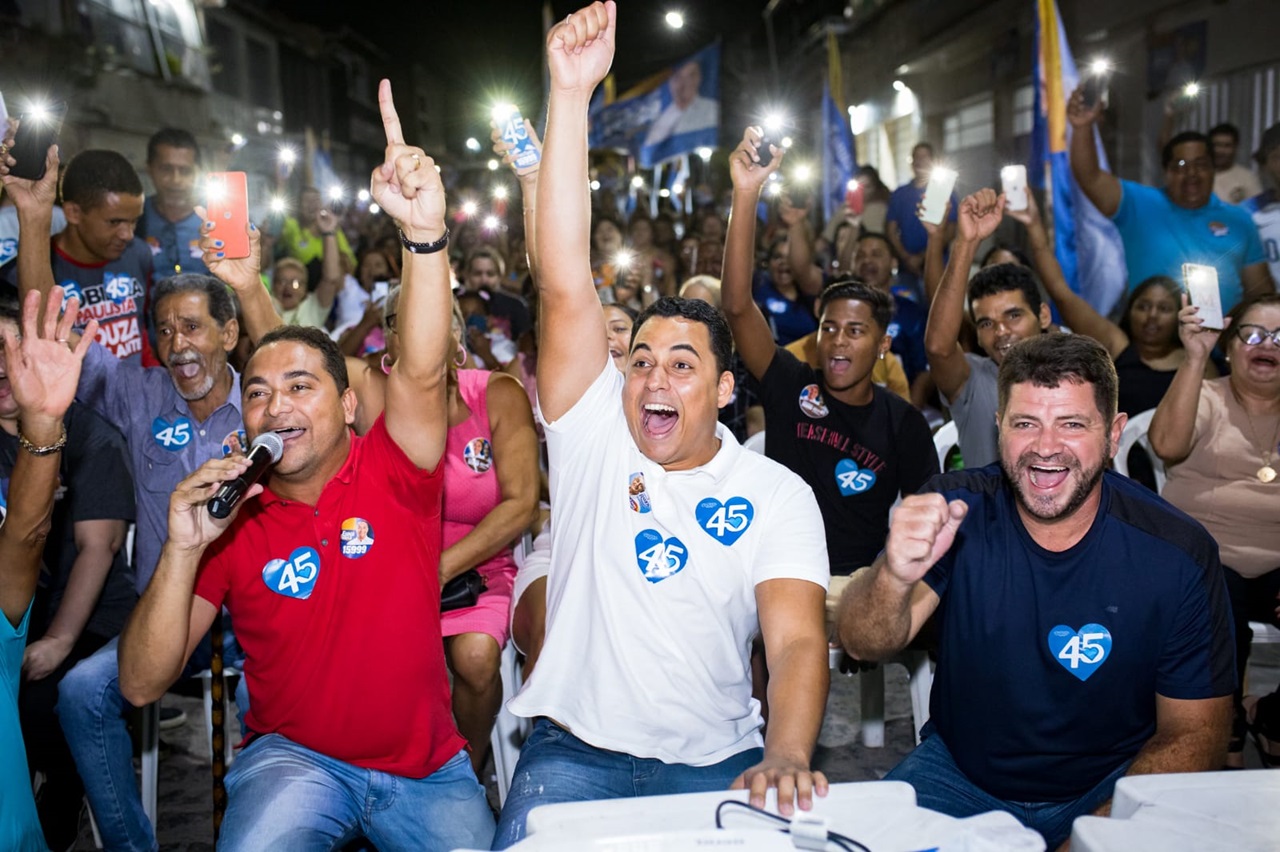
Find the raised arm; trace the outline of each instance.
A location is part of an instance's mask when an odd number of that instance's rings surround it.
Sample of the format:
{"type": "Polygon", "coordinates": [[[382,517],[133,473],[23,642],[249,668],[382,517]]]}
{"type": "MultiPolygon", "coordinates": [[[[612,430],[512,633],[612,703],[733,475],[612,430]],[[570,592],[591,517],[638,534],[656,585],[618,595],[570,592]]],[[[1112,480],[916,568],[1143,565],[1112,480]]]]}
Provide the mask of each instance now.
{"type": "MultiPolygon", "coordinates": [[[[945,258],[947,246],[952,235],[950,229],[920,220],[928,236],[922,273],[926,302],[931,304],[940,286],[945,267],[945,258]]],[[[943,222],[949,224],[951,204],[948,200],[944,213],[943,222]]]]}
{"type": "Polygon", "coordinates": [[[613,0],[581,9],[550,30],[547,40],[547,56],[550,73],[548,121],[534,217],[541,313],[538,368],[539,405],[546,419],[553,422],[568,412],[609,362],[602,309],[593,284],[590,265],[590,202],[587,169],[587,112],[592,92],[608,71],[614,55],[617,11],[613,0]]]}
{"type": "Polygon", "coordinates": [[[1067,119],[1072,127],[1072,138],[1070,144],[1070,162],[1073,174],[1082,191],[1102,214],[1108,217],[1114,216],[1119,208],[1122,198],[1122,189],[1119,180],[1112,174],[1101,169],[1093,129],[1103,110],[1101,104],[1090,108],[1085,105],[1082,90],[1078,87],[1070,97],[1067,108],[1067,119]]]}
{"type": "Polygon", "coordinates": [[[1182,294],[1183,306],[1178,316],[1180,337],[1186,354],[1184,360],[1175,373],[1174,378],[1152,417],[1148,434],[1152,449],[1167,466],[1185,460],[1193,448],[1194,433],[1205,367],[1218,337],[1217,331],[1203,328],[1203,320],[1197,316],[1198,308],[1189,305],[1187,294],[1182,294]]]}
{"type": "Polygon", "coordinates": [[[197,205],[194,210],[202,219],[200,246],[205,264],[211,273],[233,289],[239,301],[245,330],[254,346],[268,332],[283,324],[261,279],[261,233],[252,222],[249,226],[250,257],[234,259],[224,257],[222,241],[214,239],[211,235],[213,224],[208,218],[206,209],[197,205]]]}
{"type": "Polygon", "coordinates": [[[846,588],[837,611],[837,629],[841,643],[849,655],[857,659],[873,661],[885,659],[905,647],[937,608],[940,598],[922,579],[951,547],[958,529],[968,511],[967,505],[958,499],[948,503],[941,494],[933,493],[907,496],[894,512],[885,550],[872,566],[856,572],[846,588]]]}
{"type": "Polygon", "coordinates": [[[799,208],[791,206],[789,199],[784,195],[781,200],[779,211],[780,217],[788,229],[788,262],[798,289],[802,293],[811,297],[817,297],[821,293],[823,285],[823,272],[814,262],[814,239],[808,215],[809,211],[808,207],[799,208]]]}
{"type": "Polygon", "coordinates": [[[756,209],[761,188],[771,174],[778,169],[783,158],[783,150],[770,145],[774,160],[766,167],[759,164],[758,146],[762,135],[759,128],[749,127],[745,131],[743,140],[730,156],[729,163],[733,187],[732,206],[727,229],[721,292],[722,308],[731,328],[736,346],[749,372],[758,380],[763,377],[776,354],[776,347],[767,321],[752,297],[751,288],[755,254],[756,209]]]}
{"type": "Polygon", "coordinates": [[[46,297],[33,291],[24,295],[20,340],[1,333],[9,388],[18,407],[20,443],[10,482],[6,520],[0,527],[0,609],[14,628],[22,622],[35,592],[44,546],[50,527],[61,454],[66,438],[63,417],[75,396],[82,361],[97,331],[97,322],[91,320],[73,352],[66,344],[78,313],[78,304],[73,298],[60,318],[63,290],[54,286],[46,297]]]}
{"type": "Polygon", "coordinates": [[[384,163],[374,170],[370,188],[375,201],[397,224],[405,241],[438,247],[428,253],[416,253],[407,247],[403,251],[401,290],[397,312],[397,332],[401,340],[400,355],[388,376],[384,419],[390,436],[420,469],[433,470],[443,454],[447,432],[447,363],[452,345],[451,326],[452,311],[451,276],[448,252],[443,250],[447,229],[445,223],[446,200],[442,180],[431,159],[421,149],[405,144],[388,79],[380,82],[379,100],[387,141],[384,163]]]}
{"type": "Polygon", "coordinates": [[[929,312],[925,336],[925,345],[931,373],[937,387],[950,401],[963,389],[970,373],[969,365],[958,342],[964,316],[968,276],[978,245],[996,229],[1002,217],[1004,199],[989,188],[967,197],[961,202],[958,217],[958,235],[953,243],[950,259],[929,312]]]}
{"type": "MultiPolygon", "coordinates": [[[[539,272],[535,237],[536,233],[536,199],[539,173],[541,162],[530,170],[522,174],[516,171],[511,153],[514,146],[507,143],[502,137],[501,130],[495,122],[491,122],[491,137],[494,153],[503,158],[504,162],[512,168],[517,177],[522,199],[522,214],[526,251],[530,274],[536,290],[539,283],[539,272]]],[[[533,145],[541,152],[542,144],[529,120],[524,118],[525,129],[533,145]]]]}
{"type": "Polygon", "coordinates": [[[1028,208],[1023,211],[1006,211],[1009,217],[1021,222],[1027,229],[1033,264],[1052,301],[1056,304],[1066,324],[1073,332],[1085,335],[1101,343],[1114,359],[1129,345],[1129,338],[1118,326],[1099,314],[1090,304],[1071,289],[1064,276],[1044,227],[1035,199],[1028,190],[1028,208]]]}
{"type": "Polygon", "coordinates": [[[338,219],[330,209],[322,208],[316,216],[323,248],[321,278],[312,295],[323,309],[330,309],[338,291],[344,285],[344,259],[338,243],[338,219]]]}

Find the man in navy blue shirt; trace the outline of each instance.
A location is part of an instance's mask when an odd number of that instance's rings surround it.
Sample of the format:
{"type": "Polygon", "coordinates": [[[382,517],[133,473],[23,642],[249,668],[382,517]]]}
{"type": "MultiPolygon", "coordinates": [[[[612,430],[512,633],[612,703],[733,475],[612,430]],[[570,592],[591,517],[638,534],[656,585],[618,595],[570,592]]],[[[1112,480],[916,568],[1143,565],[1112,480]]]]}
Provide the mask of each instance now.
{"type": "Polygon", "coordinates": [[[851,656],[882,660],[906,645],[935,610],[940,613],[940,648],[925,739],[887,778],[912,783],[922,806],[959,817],[1006,810],[1043,835],[1051,849],[1068,839],[1075,816],[1108,812],[1114,784],[1120,776],[1219,769],[1225,758],[1235,677],[1232,629],[1217,545],[1201,526],[1136,483],[1107,470],[1127,418],[1117,411],[1117,379],[1111,360],[1101,345],[1080,335],[1047,335],[1019,342],[1006,356],[998,373],[1000,464],[942,475],[898,506],[884,553],[873,566],[857,573],[840,603],[839,638],[851,656]]]}
{"type": "MultiPolygon", "coordinates": [[[[929,142],[920,142],[913,147],[911,157],[913,179],[899,187],[891,194],[885,221],[886,234],[899,260],[896,292],[913,295],[917,300],[923,301],[922,281],[925,251],[929,236],[918,218],[918,208],[922,201],[935,161],[934,149],[929,142]]],[[[958,208],[958,199],[953,191],[950,200],[950,206],[944,224],[944,245],[953,237],[958,208]]]]}

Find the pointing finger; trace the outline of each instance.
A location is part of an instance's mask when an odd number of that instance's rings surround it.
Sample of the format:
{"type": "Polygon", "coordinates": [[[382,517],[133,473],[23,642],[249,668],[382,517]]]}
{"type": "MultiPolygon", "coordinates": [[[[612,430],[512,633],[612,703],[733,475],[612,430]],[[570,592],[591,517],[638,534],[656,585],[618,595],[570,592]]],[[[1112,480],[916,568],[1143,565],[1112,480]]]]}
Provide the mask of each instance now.
{"type": "Polygon", "coordinates": [[[391,85],[389,79],[383,79],[379,86],[379,105],[384,127],[385,134],[388,146],[404,144],[404,139],[400,121],[393,100],[391,85]]]}

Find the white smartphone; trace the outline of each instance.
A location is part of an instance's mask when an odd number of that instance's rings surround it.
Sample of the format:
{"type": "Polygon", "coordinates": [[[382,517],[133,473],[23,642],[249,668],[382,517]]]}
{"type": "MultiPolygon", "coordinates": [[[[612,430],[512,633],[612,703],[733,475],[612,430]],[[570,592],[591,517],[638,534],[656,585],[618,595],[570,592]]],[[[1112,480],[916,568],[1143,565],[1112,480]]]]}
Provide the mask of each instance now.
{"type": "Polygon", "coordinates": [[[935,165],[931,172],[922,201],[919,218],[926,223],[937,225],[942,223],[950,197],[955,185],[957,177],[956,171],[935,165]]]}
{"type": "Polygon", "coordinates": [[[376,304],[381,304],[385,302],[389,292],[389,281],[375,281],[371,294],[371,300],[376,304]]]}
{"type": "Polygon", "coordinates": [[[1188,263],[1182,266],[1184,282],[1189,295],[1190,302],[1199,309],[1197,315],[1203,322],[1203,328],[1222,329],[1224,325],[1224,317],[1222,308],[1217,270],[1214,266],[1188,263]]]}
{"type": "Polygon", "coordinates": [[[1027,171],[1025,165],[1009,165],[1001,169],[1002,190],[1006,197],[1006,209],[1013,211],[1022,211],[1028,209],[1027,182],[1027,171]]]}

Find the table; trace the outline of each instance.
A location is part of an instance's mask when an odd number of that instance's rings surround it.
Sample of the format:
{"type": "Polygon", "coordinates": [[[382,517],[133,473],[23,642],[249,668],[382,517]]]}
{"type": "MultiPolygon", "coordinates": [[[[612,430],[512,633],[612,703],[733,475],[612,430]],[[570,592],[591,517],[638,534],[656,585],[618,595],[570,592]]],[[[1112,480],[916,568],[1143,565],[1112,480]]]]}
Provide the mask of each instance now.
{"type": "Polygon", "coordinates": [[[1273,852],[1280,847],[1280,772],[1261,770],[1128,776],[1117,781],[1110,818],[1080,817],[1073,824],[1072,852],[1138,852],[1192,849],[1203,852],[1273,852]]]}

